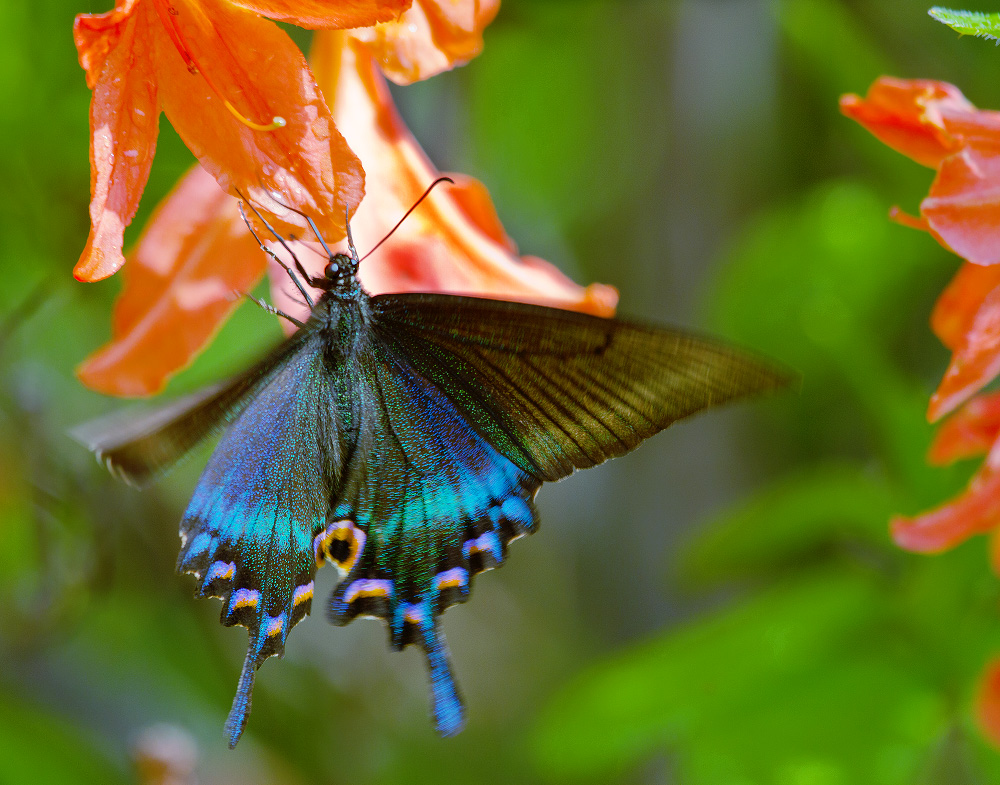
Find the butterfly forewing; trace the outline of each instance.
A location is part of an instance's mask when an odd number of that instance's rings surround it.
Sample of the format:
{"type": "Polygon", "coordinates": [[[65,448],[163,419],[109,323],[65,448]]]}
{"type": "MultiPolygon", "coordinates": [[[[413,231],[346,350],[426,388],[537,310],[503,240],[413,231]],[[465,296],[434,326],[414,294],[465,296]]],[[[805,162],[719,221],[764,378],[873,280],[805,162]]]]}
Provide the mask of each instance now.
{"type": "Polygon", "coordinates": [[[226,382],[214,385],[149,411],[117,413],[85,424],[72,431],[72,436],[95,452],[111,471],[132,484],[143,485],[170,467],[203,440],[218,433],[243,409],[254,393],[266,385],[271,375],[290,357],[301,351],[305,334],[298,334],[282,344],[247,371],[226,382]]]}
{"type": "Polygon", "coordinates": [[[789,375],[741,350],[686,332],[512,302],[422,294],[376,297],[373,301],[377,329],[386,341],[397,343],[417,371],[453,399],[471,424],[522,469],[544,481],[555,480],[624,453],[678,419],[737,398],[788,385],[789,375]]]}

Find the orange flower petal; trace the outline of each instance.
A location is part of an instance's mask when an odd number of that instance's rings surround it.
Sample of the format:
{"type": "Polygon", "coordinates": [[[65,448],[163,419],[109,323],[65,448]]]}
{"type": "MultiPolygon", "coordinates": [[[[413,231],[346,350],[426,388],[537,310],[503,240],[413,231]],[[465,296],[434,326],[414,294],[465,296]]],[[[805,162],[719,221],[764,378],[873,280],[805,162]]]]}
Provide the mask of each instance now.
{"type": "Polygon", "coordinates": [[[928,455],[928,459],[932,464],[943,465],[985,453],[1000,437],[1000,393],[991,393],[975,397],[963,406],[938,429],[928,455]]]}
{"type": "Polygon", "coordinates": [[[986,297],[977,311],[972,324],[963,336],[953,355],[951,362],[938,388],[931,397],[928,413],[929,420],[933,422],[952,411],[994,379],[1000,371],[1000,288],[995,288],[986,297]]]}
{"type": "Polygon", "coordinates": [[[921,213],[927,221],[932,232],[945,246],[964,258],[977,264],[990,265],[1000,262],[1000,135],[995,146],[970,146],[944,160],[928,196],[921,204],[921,213]]]}
{"type": "Polygon", "coordinates": [[[854,95],[844,95],[840,101],[841,112],[857,121],[884,143],[925,166],[936,168],[946,156],[958,149],[961,141],[954,136],[957,130],[946,125],[945,114],[960,126],[966,114],[976,112],[975,107],[967,101],[958,89],[947,83],[930,80],[902,80],[890,77],[880,77],[870,88],[865,98],[854,95]]]}
{"type": "Polygon", "coordinates": [[[141,8],[120,24],[110,29],[102,44],[97,37],[89,39],[86,57],[80,56],[98,74],[91,102],[91,194],[90,213],[92,226],[86,246],[74,270],[77,280],[95,281],[113,274],[124,262],[122,250],[124,228],[131,222],[149,175],[157,138],[159,109],[157,89],[148,49],[149,13],[141,8]],[[106,67],[98,68],[98,63],[103,57],[106,67]]]}
{"type": "Polygon", "coordinates": [[[987,295],[1000,285],[1000,266],[987,266],[964,263],[937,300],[931,316],[932,329],[945,346],[954,351],[961,345],[967,332],[971,329],[978,311],[987,295]]]}
{"type": "Polygon", "coordinates": [[[996,658],[987,664],[980,678],[975,699],[975,715],[981,731],[988,741],[995,746],[1000,747],[1000,658],[996,658]]]}
{"type": "Polygon", "coordinates": [[[285,210],[272,194],[285,205],[311,215],[330,240],[343,238],[346,211],[355,207],[363,195],[363,169],[334,125],[330,112],[299,49],[277,25],[219,0],[173,0],[174,14],[158,29],[156,59],[163,107],[175,128],[203,165],[231,195],[240,192],[277,219],[278,228],[289,234],[304,230],[304,222],[293,211],[285,210]],[[262,127],[280,117],[286,125],[275,130],[256,130],[234,116],[234,111],[262,127]],[[176,41],[180,40],[189,62],[181,54],[176,41]],[[192,62],[197,65],[194,73],[188,68],[192,62]]]}
{"type": "Polygon", "coordinates": [[[976,313],[972,325],[966,333],[952,355],[951,362],[938,388],[931,397],[927,412],[927,419],[934,422],[960,406],[993,380],[1000,371],[1000,287],[989,293],[976,313]]]}
{"type": "MultiPolygon", "coordinates": [[[[394,291],[436,291],[471,294],[547,304],[609,316],[613,314],[618,295],[612,287],[595,284],[585,288],[575,284],[547,262],[531,257],[518,258],[502,229],[483,186],[470,178],[460,177],[456,186],[440,185],[392,237],[363,263],[359,274],[366,289],[373,294],[394,291]]],[[[379,242],[438,174],[397,114],[386,85],[364,47],[341,33],[321,32],[314,38],[313,63],[334,106],[337,120],[367,167],[368,194],[351,223],[355,240],[362,252],[379,242]]],[[[322,263],[312,253],[303,255],[302,261],[320,270],[322,263]]],[[[281,307],[295,314],[296,305],[281,299],[280,292],[275,295],[281,307]]]]}
{"type": "Polygon", "coordinates": [[[366,45],[386,76],[398,84],[407,84],[430,77],[436,74],[467,62],[480,53],[483,44],[482,31],[493,19],[499,9],[499,0],[416,0],[411,8],[395,22],[353,32],[353,36],[366,45]]]}
{"type": "Polygon", "coordinates": [[[81,14],[75,18],[73,28],[74,41],[77,48],[80,65],[85,70],[88,88],[94,89],[109,54],[117,45],[126,22],[139,0],[125,0],[119,8],[103,14],[81,14]]]}
{"type": "Polygon", "coordinates": [[[987,464],[973,480],[965,492],[936,509],[912,518],[897,516],[890,521],[890,529],[895,543],[906,550],[924,553],[933,553],[950,549],[974,535],[990,532],[1000,524],[1000,473],[987,464]]]}
{"type": "Polygon", "coordinates": [[[889,212],[889,219],[899,225],[909,228],[924,231],[929,231],[929,226],[924,218],[911,215],[906,212],[897,206],[893,206],[889,212]]]}
{"type": "Polygon", "coordinates": [[[150,395],[162,389],[169,375],[187,365],[239,303],[237,292],[249,292],[265,273],[265,257],[238,214],[237,202],[220,189],[214,179],[200,167],[193,168],[159,206],[129,260],[124,289],[115,307],[111,341],[82,363],[77,372],[84,385],[107,394],[126,396],[150,395]]]}
{"type": "Polygon", "coordinates": [[[349,28],[367,26],[394,20],[411,5],[412,0],[340,0],[333,2],[326,0],[227,0],[232,5],[241,7],[258,15],[308,28],[349,28]]]}

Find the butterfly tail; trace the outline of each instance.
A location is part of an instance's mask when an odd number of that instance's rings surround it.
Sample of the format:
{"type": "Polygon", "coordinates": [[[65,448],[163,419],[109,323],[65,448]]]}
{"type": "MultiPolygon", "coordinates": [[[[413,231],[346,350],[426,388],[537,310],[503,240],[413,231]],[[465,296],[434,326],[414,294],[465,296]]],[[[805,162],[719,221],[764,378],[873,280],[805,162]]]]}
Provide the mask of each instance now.
{"type": "Polygon", "coordinates": [[[269,623],[256,625],[258,629],[251,627],[249,644],[232,707],[225,723],[225,731],[230,749],[235,748],[244,732],[250,712],[256,672],[262,663],[269,657],[283,652],[288,629],[283,616],[273,618],[267,617],[269,623]]]}
{"type": "Polygon", "coordinates": [[[224,731],[228,739],[228,748],[233,749],[237,746],[246,726],[252,702],[252,694],[258,662],[258,653],[255,646],[251,646],[247,654],[240,677],[236,695],[231,709],[226,721],[224,731]]]}
{"type": "Polygon", "coordinates": [[[448,648],[443,633],[438,629],[435,618],[428,613],[428,619],[421,625],[422,629],[423,647],[426,654],[429,671],[432,699],[432,711],[435,728],[442,737],[454,736],[462,730],[465,724],[465,708],[453,674],[448,648]]]}

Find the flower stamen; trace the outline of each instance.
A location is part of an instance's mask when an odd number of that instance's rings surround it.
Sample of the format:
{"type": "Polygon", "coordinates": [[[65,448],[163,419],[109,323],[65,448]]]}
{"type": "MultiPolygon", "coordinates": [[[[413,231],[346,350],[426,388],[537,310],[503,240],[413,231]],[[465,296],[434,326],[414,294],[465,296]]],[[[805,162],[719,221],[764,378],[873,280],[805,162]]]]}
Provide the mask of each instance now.
{"type": "Polygon", "coordinates": [[[273,116],[269,123],[259,123],[252,120],[240,112],[223,94],[193,56],[176,21],[179,11],[171,3],[165,3],[161,1],[153,3],[158,15],[169,37],[192,75],[201,75],[213,93],[219,98],[230,113],[239,121],[253,130],[263,132],[272,131],[285,127],[286,121],[282,116],[273,116]]]}
{"type": "MultiPolygon", "coordinates": [[[[225,98],[219,95],[219,97],[227,108],[235,118],[245,125],[256,131],[273,131],[285,127],[287,121],[282,117],[277,115],[273,116],[269,124],[260,124],[253,121],[243,115],[225,98]]],[[[211,82],[206,78],[206,82],[211,86],[211,82]]],[[[213,89],[218,96],[218,91],[213,89]]]]}

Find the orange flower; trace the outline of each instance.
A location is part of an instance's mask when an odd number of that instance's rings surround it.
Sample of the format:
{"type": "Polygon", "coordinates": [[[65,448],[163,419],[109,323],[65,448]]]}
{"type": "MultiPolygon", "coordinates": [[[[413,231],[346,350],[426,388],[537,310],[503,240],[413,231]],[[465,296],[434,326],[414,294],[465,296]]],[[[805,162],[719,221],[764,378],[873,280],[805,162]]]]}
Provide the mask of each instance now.
{"type": "Polygon", "coordinates": [[[1000,265],[982,266],[965,262],[939,299],[931,316],[931,325],[938,337],[954,354],[938,388],[932,396],[928,409],[928,420],[935,422],[956,409],[994,379],[1000,372],[1000,265]]]}
{"type": "Polygon", "coordinates": [[[995,746],[1000,748],[1000,657],[988,663],[980,679],[977,691],[975,713],[980,729],[985,737],[995,746]]]}
{"type": "Polygon", "coordinates": [[[335,239],[343,236],[345,211],[359,202],[363,193],[363,170],[334,125],[328,109],[298,48],[278,26],[257,16],[261,14],[311,27],[349,27],[393,19],[410,5],[410,0],[352,0],[339,3],[309,0],[119,0],[114,10],[104,14],[78,16],[73,27],[79,58],[93,93],[91,108],[91,234],[74,272],[78,279],[92,281],[111,275],[122,265],[123,231],[134,215],[152,163],[161,108],[202,164],[228,193],[241,192],[279,220],[295,214],[278,209],[268,193],[280,193],[284,202],[316,216],[325,232],[335,239]]]}
{"type": "Polygon", "coordinates": [[[890,523],[891,534],[898,545],[912,551],[930,553],[944,551],[957,545],[974,535],[992,533],[991,558],[994,570],[1000,572],[1000,449],[1000,393],[991,393],[975,397],[944,423],[937,433],[929,453],[929,461],[940,465],[985,454],[986,460],[962,494],[933,510],[914,517],[895,516],[890,523]]]}
{"type": "Polygon", "coordinates": [[[482,47],[482,31],[493,19],[499,9],[500,0],[476,0],[456,2],[452,0],[416,0],[410,9],[393,22],[354,31],[350,35],[365,44],[385,75],[398,84],[406,84],[425,79],[457,65],[462,65],[478,55],[482,47]]]}
{"type": "MultiPolygon", "coordinates": [[[[465,175],[450,174],[457,184],[439,186],[395,234],[360,266],[360,278],[368,292],[431,291],[471,294],[546,304],[609,316],[614,312],[618,296],[614,289],[597,283],[585,288],[572,283],[552,265],[536,257],[518,257],[514,243],[505,234],[485,187],[465,175]]],[[[441,173],[433,166],[398,115],[386,85],[375,66],[372,56],[353,33],[323,32],[315,36],[312,58],[314,69],[349,143],[366,165],[369,192],[352,220],[352,234],[361,251],[374,246],[441,173]]],[[[279,285],[275,291],[275,303],[294,314],[303,315],[303,305],[294,302],[294,289],[286,276],[271,276],[279,285]]],[[[311,252],[299,256],[313,275],[322,271],[323,257],[311,252]]]]}
{"type": "MultiPolygon", "coordinates": [[[[920,205],[921,218],[911,218],[895,211],[893,217],[901,223],[928,230],[941,244],[967,259],[935,305],[931,320],[933,331],[953,353],[948,369],[930,401],[927,418],[933,422],[951,413],[938,431],[928,456],[931,463],[942,464],[986,454],[983,464],[962,493],[937,508],[914,517],[894,516],[889,527],[897,545],[915,552],[932,553],[950,549],[976,534],[991,534],[990,559],[994,571],[1000,574],[1000,393],[977,394],[1000,373],[1000,112],[976,110],[953,85],[923,80],[906,81],[883,77],[875,82],[864,99],[851,95],[841,98],[841,109],[888,145],[938,172],[927,196],[920,205]]],[[[976,716],[984,736],[1000,747],[1000,658],[986,666],[977,693],[976,716]]]]}
{"type": "MultiPolygon", "coordinates": [[[[938,508],[912,518],[897,516],[891,522],[892,535],[899,546],[918,552],[935,552],[951,548],[973,535],[997,531],[1000,518],[1000,399],[994,394],[973,398],[1000,373],[1000,263],[1000,211],[1000,113],[976,110],[951,84],[921,80],[905,81],[885,77],[876,81],[864,99],[849,94],[841,99],[842,112],[858,121],[884,142],[922,164],[939,169],[929,195],[921,204],[921,220],[902,220],[929,230],[942,244],[968,259],[939,298],[930,321],[938,338],[953,352],[952,360],[928,407],[928,417],[932,422],[959,410],[940,430],[930,452],[930,460],[941,464],[987,452],[985,463],[962,494],[938,508]]],[[[994,536],[994,564],[1000,571],[1000,539],[994,536]]]]}
{"type": "Polygon", "coordinates": [[[157,208],[132,252],[124,272],[125,284],[114,310],[111,342],[87,359],[76,372],[86,386],[113,396],[140,396],[161,390],[170,374],[186,366],[195,354],[210,340],[240,302],[237,293],[251,291],[266,271],[266,258],[239,215],[237,201],[223,191],[205,170],[196,165],[157,208]]]}
{"type": "Polygon", "coordinates": [[[903,80],[883,76],[873,84],[865,98],[846,94],[840,102],[842,112],[860,123],[882,141],[921,164],[939,170],[928,196],[919,206],[924,225],[943,245],[971,262],[984,265],[1000,262],[1000,112],[977,110],[953,85],[929,80],[903,80]]]}
{"type": "Polygon", "coordinates": [[[929,462],[936,465],[946,465],[959,460],[975,457],[987,453],[1000,435],[1000,393],[991,393],[976,396],[941,425],[935,437],[928,454],[929,462]]]}
{"type": "MultiPolygon", "coordinates": [[[[238,215],[236,201],[223,192],[211,178],[197,168],[186,176],[154,214],[128,264],[124,290],[116,306],[111,342],[89,358],[77,371],[85,385],[111,395],[153,394],[207,342],[236,305],[232,290],[250,290],[263,275],[266,260],[238,215]]],[[[498,219],[484,186],[470,178],[453,174],[456,186],[441,185],[382,247],[365,260],[360,273],[367,290],[374,294],[393,291],[449,291],[544,303],[611,316],[618,298],[614,288],[597,284],[581,288],[540,258],[518,256],[498,219]]],[[[382,238],[438,174],[398,116],[386,86],[375,66],[365,31],[317,34],[313,59],[316,73],[340,127],[367,169],[367,194],[352,222],[352,231],[363,252],[382,238]]],[[[271,271],[276,305],[291,313],[303,313],[287,275],[275,265],[271,271]]],[[[304,265],[318,273],[323,263],[304,242],[291,243],[304,265]]],[[[430,52],[422,43],[410,51],[430,52]]],[[[433,41],[448,40],[435,30],[433,41]]],[[[428,2],[418,4],[425,14],[428,2]]]]}

